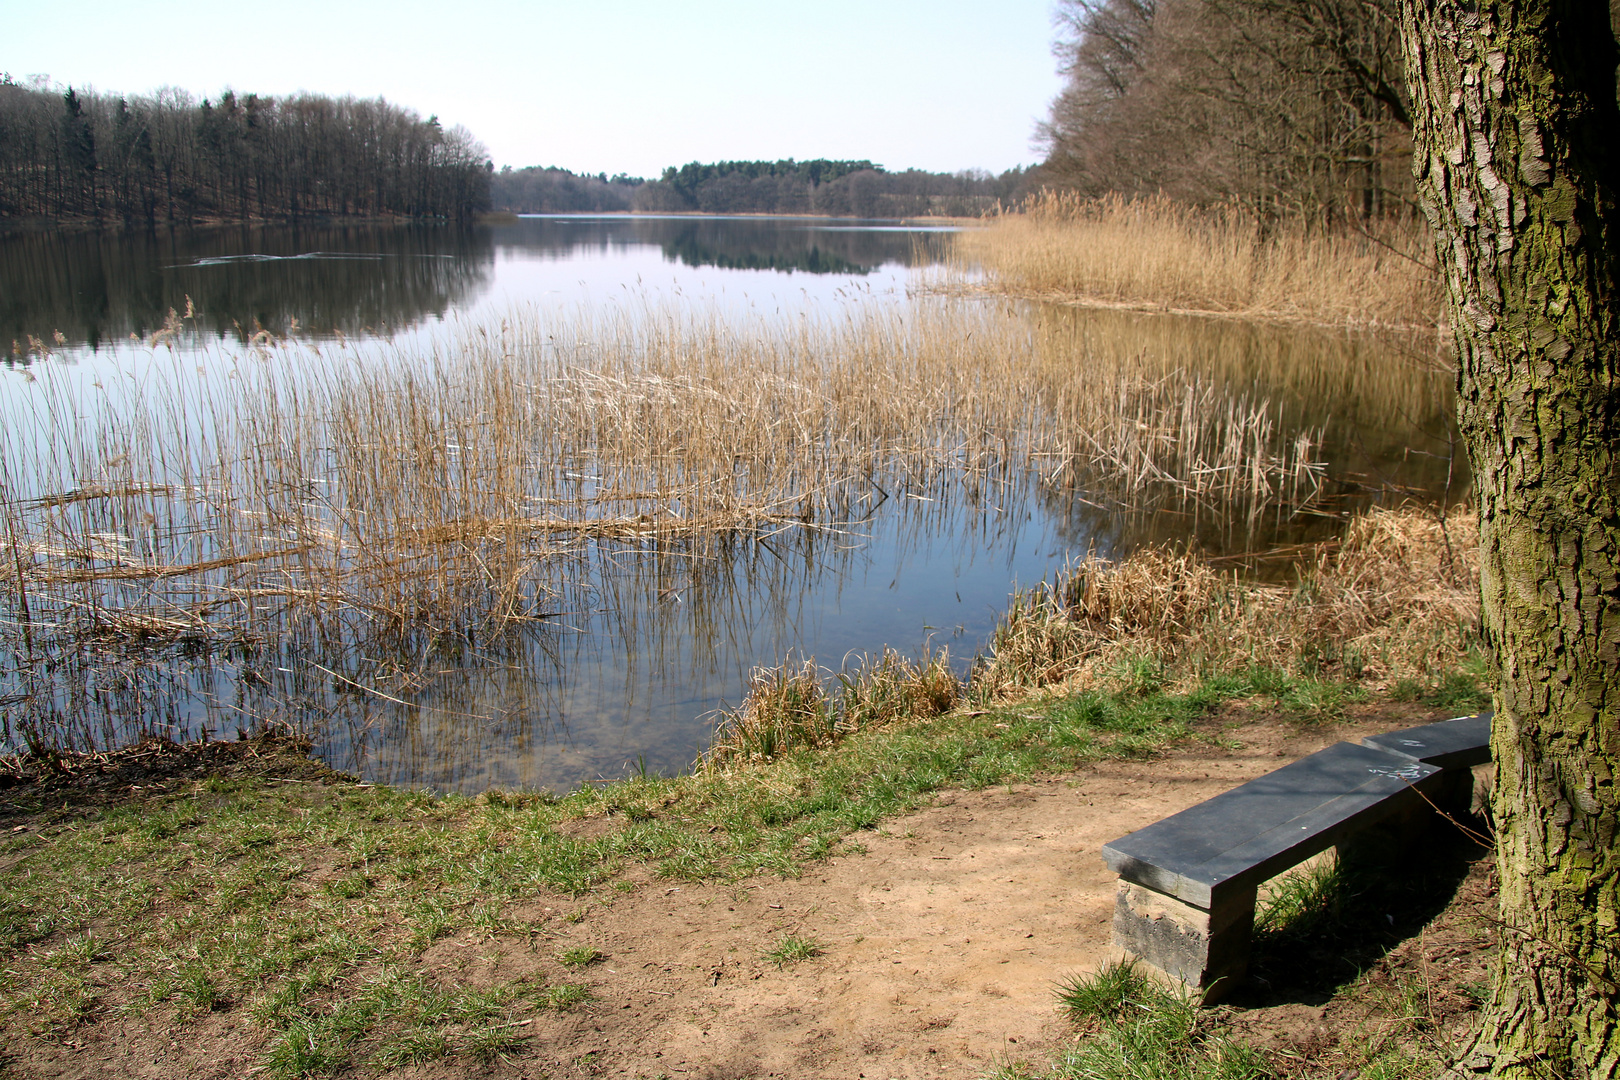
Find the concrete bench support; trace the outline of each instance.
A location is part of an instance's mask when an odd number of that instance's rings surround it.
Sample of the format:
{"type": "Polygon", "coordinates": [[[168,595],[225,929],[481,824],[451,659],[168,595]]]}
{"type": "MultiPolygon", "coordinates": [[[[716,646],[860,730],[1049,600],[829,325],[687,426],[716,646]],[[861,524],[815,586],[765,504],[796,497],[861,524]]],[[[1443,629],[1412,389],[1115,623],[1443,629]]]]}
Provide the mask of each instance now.
{"type": "Polygon", "coordinates": [[[1266,879],[1389,818],[1399,823],[1398,833],[1408,833],[1413,820],[1428,815],[1428,801],[1443,793],[1445,770],[1410,753],[1397,753],[1382,747],[1339,743],[1104,846],[1103,858],[1121,878],[1114,917],[1114,941],[1212,1001],[1241,983],[1247,967],[1257,888],[1266,879]]]}
{"type": "Polygon", "coordinates": [[[1113,928],[1115,944],[1143,958],[1191,988],[1219,997],[1219,990],[1241,981],[1248,964],[1256,896],[1255,888],[1228,894],[1213,908],[1207,910],[1123,878],[1118,882],[1113,928]]]}
{"type": "Polygon", "coordinates": [[[1248,964],[1258,885],[1275,875],[1336,844],[1343,854],[1375,848],[1388,852],[1422,834],[1435,805],[1467,808],[1470,768],[1489,760],[1490,713],[1375,736],[1358,745],[1341,742],[1104,846],[1102,857],[1120,877],[1113,924],[1115,943],[1184,983],[1209,1002],[1240,985],[1248,964]]]}

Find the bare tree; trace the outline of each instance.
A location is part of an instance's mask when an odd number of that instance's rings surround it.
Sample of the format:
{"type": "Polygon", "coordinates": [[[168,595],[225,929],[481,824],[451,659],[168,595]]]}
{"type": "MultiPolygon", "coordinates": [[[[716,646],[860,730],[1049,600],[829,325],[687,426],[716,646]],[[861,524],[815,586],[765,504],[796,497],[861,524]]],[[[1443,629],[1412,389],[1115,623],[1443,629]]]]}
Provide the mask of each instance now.
{"type": "Polygon", "coordinates": [[[1409,204],[1409,120],[1401,77],[1394,0],[1064,0],[1056,49],[1068,81],[1037,136],[1049,151],[1042,178],[1089,194],[1163,192],[1192,202],[1241,201],[1261,210],[1330,218],[1349,212],[1367,218],[1402,212],[1409,204]]]}

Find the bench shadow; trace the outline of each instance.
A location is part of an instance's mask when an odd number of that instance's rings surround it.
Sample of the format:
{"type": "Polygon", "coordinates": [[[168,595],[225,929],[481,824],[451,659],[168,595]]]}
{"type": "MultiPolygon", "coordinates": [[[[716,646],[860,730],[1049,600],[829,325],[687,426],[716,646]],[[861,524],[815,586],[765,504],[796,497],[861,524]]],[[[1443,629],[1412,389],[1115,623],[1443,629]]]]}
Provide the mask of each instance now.
{"type": "Polygon", "coordinates": [[[1353,859],[1339,860],[1329,856],[1317,864],[1301,867],[1261,887],[1247,982],[1225,999],[1225,1003],[1243,1009],[1292,1004],[1322,1006],[1341,988],[1377,963],[1394,948],[1417,934],[1452,902],[1471,868],[1492,849],[1480,840],[1489,827],[1478,817],[1461,817],[1456,824],[1440,821],[1425,837],[1398,854],[1359,851],[1353,859]]]}

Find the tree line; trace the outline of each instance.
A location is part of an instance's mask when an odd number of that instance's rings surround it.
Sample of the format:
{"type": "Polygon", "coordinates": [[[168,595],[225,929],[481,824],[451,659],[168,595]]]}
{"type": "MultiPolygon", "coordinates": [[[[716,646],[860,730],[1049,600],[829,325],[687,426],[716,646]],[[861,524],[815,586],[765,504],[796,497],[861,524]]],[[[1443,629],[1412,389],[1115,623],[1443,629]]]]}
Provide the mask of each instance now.
{"type": "Polygon", "coordinates": [[[279,97],[227,92],[199,102],[183,91],[168,88],[148,96],[107,95],[22,84],[0,74],[0,218],[36,218],[54,221],[176,223],[205,221],[297,220],[321,216],[464,219],[488,207],[490,167],[485,150],[464,127],[444,128],[438,121],[380,99],[333,98],[309,93],[279,97]]]}
{"type": "MultiPolygon", "coordinates": [[[[1056,55],[1067,81],[1036,136],[1048,155],[1036,172],[1037,184],[1077,190],[1085,195],[1162,193],[1193,204],[1239,202],[1269,217],[1280,214],[1329,223],[1411,215],[1417,206],[1411,171],[1413,116],[1402,52],[1398,0],[1058,0],[1056,55]]],[[[1611,29],[1620,18],[1620,0],[1608,0],[1611,29]]]]}
{"type": "Polygon", "coordinates": [[[1406,213],[1415,204],[1411,173],[1411,112],[1402,67],[1397,0],[1058,0],[1060,37],[1054,49],[1068,81],[1038,133],[1049,154],[1040,171],[1044,182],[1089,194],[1161,192],[1191,203],[1238,201],[1262,212],[1332,219],[1350,215],[1367,218],[1406,213]]]}
{"type": "Polygon", "coordinates": [[[516,213],[599,213],[628,212],[634,209],[635,192],[647,182],[643,178],[624,175],[579,174],[557,167],[531,167],[515,169],[508,166],[493,174],[491,185],[491,205],[494,210],[516,213]]]}
{"type": "Polygon", "coordinates": [[[615,212],[669,213],[673,212],[795,214],[888,218],[936,215],[977,216],[1020,198],[1028,186],[1028,175],[1021,168],[995,175],[984,172],[935,173],[912,169],[893,173],[868,160],[787,159],[775,161],[728,161],[670,166],[655,181],[637,177],[578,174],[559,168],[503,169],[492,178],[492,206],[515,213],[615,212]]]}

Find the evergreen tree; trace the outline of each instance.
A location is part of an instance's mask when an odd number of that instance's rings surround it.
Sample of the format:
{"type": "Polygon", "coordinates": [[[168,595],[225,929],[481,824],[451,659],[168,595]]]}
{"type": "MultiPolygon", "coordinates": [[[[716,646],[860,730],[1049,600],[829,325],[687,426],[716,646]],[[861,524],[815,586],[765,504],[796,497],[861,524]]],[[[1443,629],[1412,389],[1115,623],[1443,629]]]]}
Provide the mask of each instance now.
{"type": "Polygon", "coordinates": [[[64,112],[61,123],[63,157],[65,162],[63,209],[68,209],[70,199],[72,210],[95,216],[99,210],[96,197],[96,180],[97,158],[94,134],[78,94],[71,86],[63,96],[64,112]]]}

